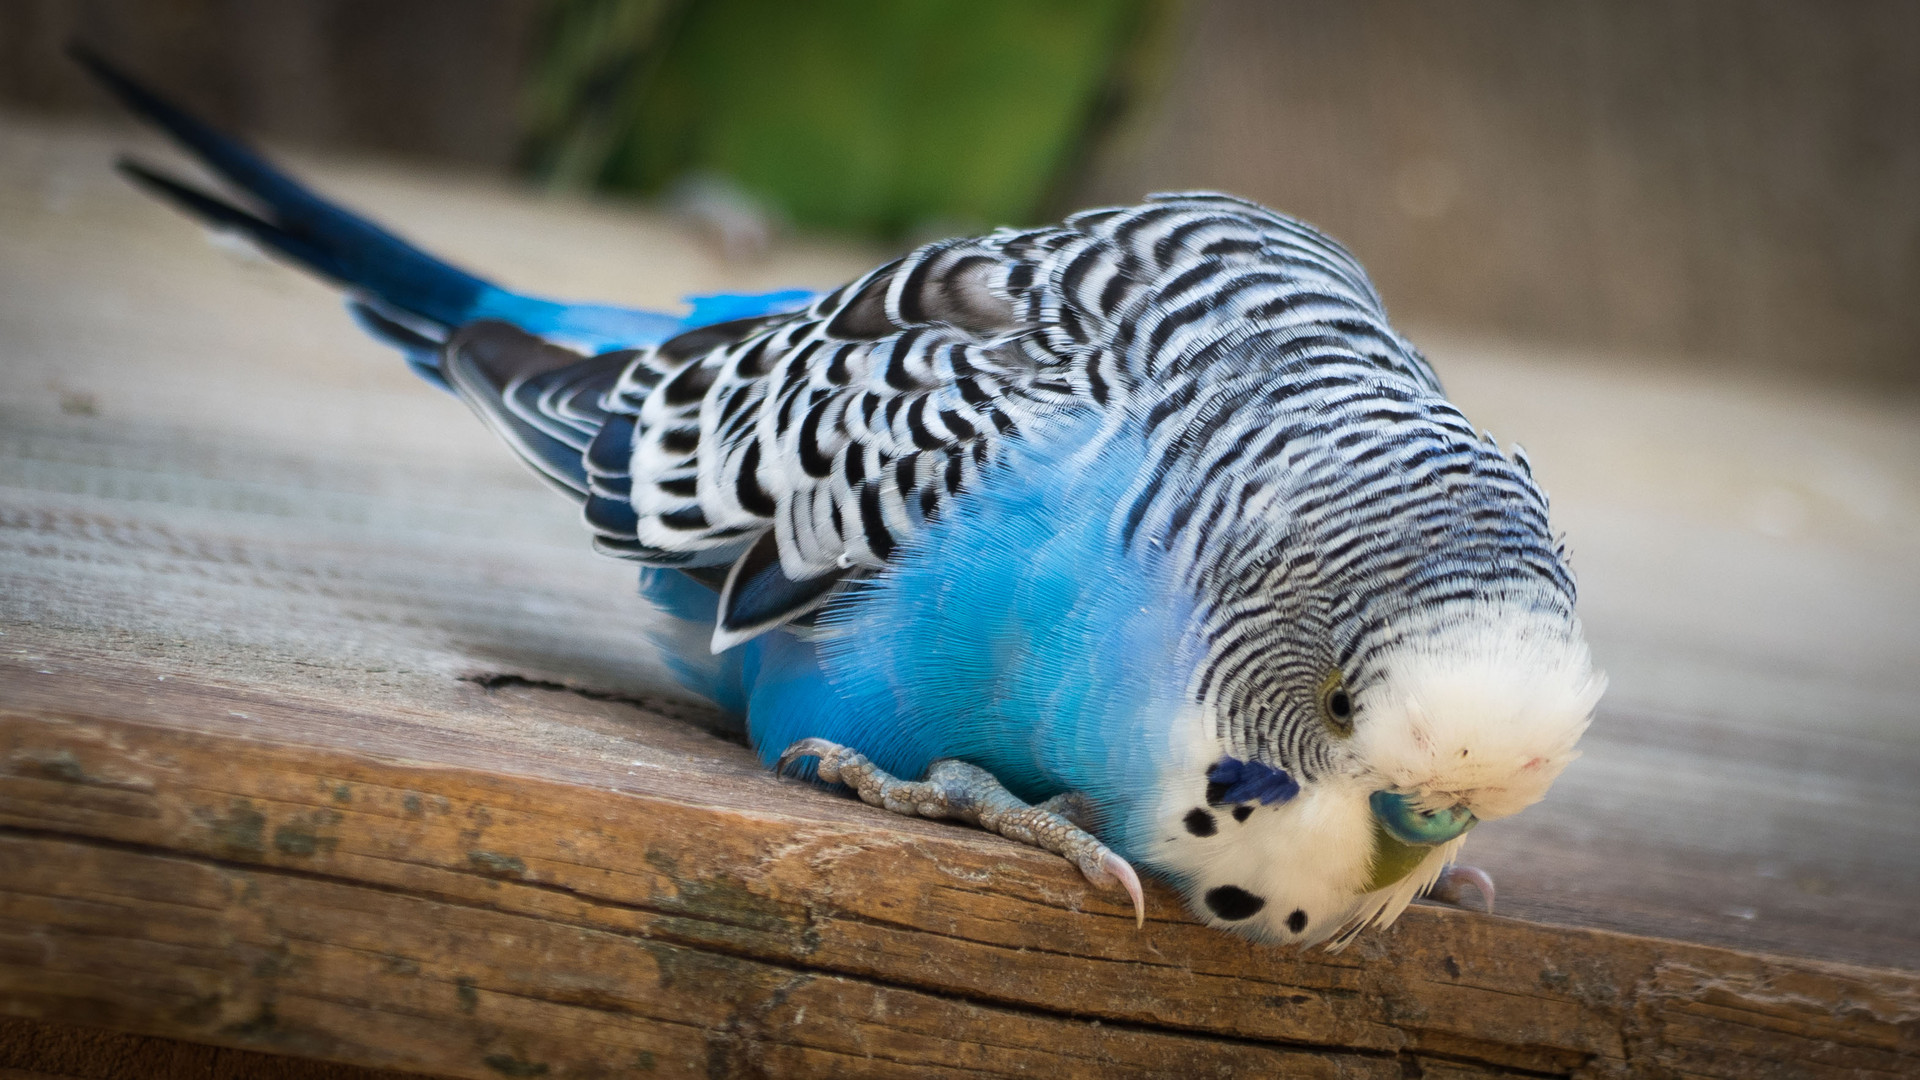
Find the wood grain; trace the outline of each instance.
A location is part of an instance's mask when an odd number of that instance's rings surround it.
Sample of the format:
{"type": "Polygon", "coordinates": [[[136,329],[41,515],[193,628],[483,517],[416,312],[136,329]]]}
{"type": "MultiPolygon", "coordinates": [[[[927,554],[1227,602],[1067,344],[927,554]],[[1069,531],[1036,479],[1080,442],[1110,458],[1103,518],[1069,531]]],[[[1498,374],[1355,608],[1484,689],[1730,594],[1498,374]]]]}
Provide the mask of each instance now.
{"type": "MultiPolygon", "coordinates": [[[[136,669],[97,682],[89,705],[0,715],[0,913],[0,1004],[30,1015],[455,1076],[608,1074],[649,1061],[658,1072],[787,1075],[1013,1075],[1401,1075],[1402,1063],[1434,1060],[1486,1069],[1605,1077],[1668,1067],[1703,1075],[1896,1075],[1919,1055],[1920,983],[1915,977],[1416,907],[1399,927],[1337,955],[1253,949],[1195,924],[1156,889],[1146,931],[1130,931],[1126,909],[1045,856],[937,824],[908,827],[754,771],[730,745],[629,707],[632,738],[672,754],[709,743],[732,767],[658,766],[610,787],[440,762],[410,763],[141,720],[194,711],[238,713],[281,733],[306,716],[344,727],[379,723],[346,703],[253,694],[174,678],[156,692],[136,669]]],[[[524,691],[525,706],[566,716],[579,699],[563,691],[524,691]]]]}
{"type": "Polygon", "coordinates": [[[370,1069],[310,1058],[293,1057],[73,1025],[0,1017],[0,1080],[404,1080],[421,1074],[370,1069]]]}
{"type": "MultiPolygon", "coordinates": [[[[1897,663],[1913,574],[1890,524],[1787,552],[1676,512],[1663,500],[1717,487],[1682,470],[1643,497],[1581,434],[1658,418],[1691,391],[1646,377],[1624,382],[1479,354],[1449,366],[1475,410],[1546,428],[1535,461],[1599,557],[1583,564],[1596,643],[1626,661],[1580,761],[1543,805],[1475,833],[1474,857],[1501,878],[1503,917],[1425,906],[1339,955],[1252,947],[1197,925],[1158,888],[1146,930],[1057,859],[964,829],[902,819],[767,775],[715,716],[669,691],[627,568],[587,552],[566,509],[516,467],[458,405],[422,387],[342,320],[332,297],[273,266],[231,257],[114,185],[105,161],[115,139],[0,124],[0,206],[14,242],[0,248],[0,342],[11,362],[0,408],[0,1014],[366,1066],[461,1076],[771,1075],[1897,1076],[1920,1069],[1920,804],[1911,671],[1897,663]],[[1809,569],[1855,621],[1832,629],[1754,608],[1670,605],[1657,563],[1732,537],[1718,563],[1783,567],[1779,596],[1809,569]],[[1742,703],[1734,717],[1694,708],[1687,686],[1742,703]],[[1599,400],[1547,424],[1523,404],[1599,400]],[[1792,694],[1848,704],[1814,723],[1792,694]],[[1800,648],[1795,633],[1854,644],[1800,648]],[[1757,667],[1781,681],[1742,691],[1757,667]]],[[[657,219],[394,174],[330,168],[324,182],[409,221],[463,260],[665,304],[671,287],[837,281],[869,255],[795,246],[752,270],[726,269],[657,219]]],[[[1798,411],[1865,445],[1906,446],[1889,412],[1747,392],[1694,403],[1711,443],[1739,447],[1743,426],[1798,411]]]]}

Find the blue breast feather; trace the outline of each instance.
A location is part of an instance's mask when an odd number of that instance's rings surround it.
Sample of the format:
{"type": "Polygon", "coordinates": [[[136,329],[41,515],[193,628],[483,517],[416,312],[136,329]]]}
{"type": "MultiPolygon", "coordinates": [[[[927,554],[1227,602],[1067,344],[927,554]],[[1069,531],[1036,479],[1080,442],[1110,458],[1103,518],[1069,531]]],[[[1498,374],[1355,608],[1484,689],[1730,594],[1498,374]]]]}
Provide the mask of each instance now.
{"type": "MultiPolygon", "coordinates": [[[[1125,551],[1111,527],[1114,509],[1144,467],[1146,444],[1131,421],[1087,455],[1102,418],[1091,413],[1049,427],[1043,442],[1019,442],[886,570],[833,601],[813,642],[776,630],[704,663],[679,651],[688,684],[727,708],[744,711],[750,742],[768,764],[794,740],[814,735],[853,747],[898,776],[916,780],[935,759],[954,756],[988,769],[1019,796],[1034,802],[1070,789],[1092,799],[1103,837],[1130,856],[1150,836],[1153,799],[1142,799],[1166,764],[1170,725],[1180,710],[1193,664],[1192,601],[1171,590],[1157,547],[1143,542],[1125,551]]],[[[673,573],[655,571],[645,581],[649,596],[680,618],[711,620],[712,596],[673,573]]]]}

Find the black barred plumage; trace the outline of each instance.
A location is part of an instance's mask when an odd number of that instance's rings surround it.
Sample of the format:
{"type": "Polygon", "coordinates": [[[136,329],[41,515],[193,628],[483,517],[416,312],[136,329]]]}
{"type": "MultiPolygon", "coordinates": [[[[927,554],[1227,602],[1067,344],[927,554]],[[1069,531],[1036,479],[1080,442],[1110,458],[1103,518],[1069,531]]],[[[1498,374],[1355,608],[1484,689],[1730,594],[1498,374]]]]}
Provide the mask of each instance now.
{"type": "MultiPolygon", "coordinates": [[[[688,565],[730,563],[743,551],[739,530],[772,527],[778,538],[783,572],[795,580],[878,566],[926,520],[926,510],[967,486],[977,462],[993,459],[995,443],[1074,405],[1134,408],[1139,385],[1157,385],[1171,401],[1220,370],[1183,374],[1187,342],[1219,343],[1221,327],[1260,307],[1275,328],[1337,317],[1350,326],[1354,349],[1378,366],[1409,372],[1431,386],[1426,368],[1386,327],[1373,292],[1349,256],[1311,230],[1236,199],[1206,195],[1167,197],[1142,207],[1080,214],[1059,227],[932,244],[870,273],[799,313],[729,328],[745,332],[718,341],[710,328],[665,343],[636,361],[612,401],[637,422],[631,474],[655,478],[632,489],[636,544],[673,553],[663,564],[688,565]],[[671,518],[697,508],[708,525],[689,532],[671,518]],[[921,468],[923,454],[937,454],[944,464],[921,468]]],[[[1283,393],[1267,370],[1241,376],[1270,398],[1283,393]]]]}
{"type": "Polygon", "coordinates": [[[720,626],[727,642],[807,616],[841,586],[886,564],[1013,439],[1074,408],[1139,415],[1153,451],[1113,523],[1124,541],[1164,548],[1206,606],[1212,650],[1193,687],[1234,751],[1296,769],[1307,782],[1336,765],[1308,703],[1277,689],[1337,665],[1359,692],[1377,675],[1372,663],[1456,603],[1505,593],[1571,617],[1574,589],[1524,459],[1508,459],[1446,400],[1426,360],[1391,328],[1372,283],[1344,249],[1307,226],[1229,196],[1189,194],[1078,214],[1056,227],[934,243],[889,263],[797,312],[707,326],[631,354],[596,414],[582,409],[575,387],[607,385],[607,356],[541,376],[505,396],[529,427],[586,445],[587,515],[601,550],[727,583],[720,626]],[[1317,655],[1292,655],[1280,642],[1322,642],[1317,655]],[[756,600],[742,607],[730,594],[752,581],[756,600]]]}

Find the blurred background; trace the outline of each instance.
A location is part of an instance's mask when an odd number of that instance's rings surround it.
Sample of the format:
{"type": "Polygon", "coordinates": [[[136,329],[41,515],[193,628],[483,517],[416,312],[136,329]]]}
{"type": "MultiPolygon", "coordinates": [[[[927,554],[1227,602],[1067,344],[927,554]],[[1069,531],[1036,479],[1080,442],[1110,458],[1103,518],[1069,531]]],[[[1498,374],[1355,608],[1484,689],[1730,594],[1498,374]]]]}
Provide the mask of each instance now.
{"type": "Polygon", "coordinates": [[[78,35],[221,122],[271,142],[446,162],[525,177],[550,188],[606,191],[696,207],[738,252],[756,251],[763,221],[896,243],[995,224],[1035,222],[1096,201],[1132,201],[1151,190],[1214,186],[1315,222],[1357,250],[1399,318],[1528,340],[1627,349],[1662,358],[1912,388],[1920,379],[1920,6],[1900,0],[1681,0],[1624,4],[1389,0],[1009,0],[786,3],[768,0],[12,0],[0,6],[0,107],[70,114],[107,109],[59,51],[78,35]]]}

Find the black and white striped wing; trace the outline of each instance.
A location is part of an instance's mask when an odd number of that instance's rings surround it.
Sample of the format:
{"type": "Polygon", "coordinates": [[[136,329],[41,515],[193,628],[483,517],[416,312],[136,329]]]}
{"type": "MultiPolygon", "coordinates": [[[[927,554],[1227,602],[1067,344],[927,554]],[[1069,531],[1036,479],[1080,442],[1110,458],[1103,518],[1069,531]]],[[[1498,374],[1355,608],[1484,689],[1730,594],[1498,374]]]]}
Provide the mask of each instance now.
{"type": "Polygon", "coordinates": [[[508,323],[488,320],[467,324],[453,333],[441,348],[441,370],[447,382],[501,438],[553,486],[580,501],[590,497],[589,471],[583,456],[610,419],[605,400],[637,353],[631,349],[588,357],[551,344],[508,323]]]}
{"type": "Polygon", "coordinates": [[[809,612],[843,581],[883,565],[991,461],[998,441],[1036,424],[1081,396],[1085,381],[1072,376],[1076,360],[1021,315],[1020,299],[1034,284],[1033,265],[1007,253],[1004,236],[925,247],[860,279],[799,313],[730,325],[718,343],[704,330],[639,355],[606,399],[612,418],[587,455],[592,484],[611,498],[624,491],[626,513],[596,516],[602,548],[656,564],[693,569],[727,567],[714,645],[723,648],[809,612]]]}
{"type": "Polygon", "coordinates": [[[582,495],[598,547],[609,553],[684,571],[722,590],[714,646],[721,649],[811,612],[843,582],[881,567],[993,461],[1003,439],[1037,430],[1065,407],[1139,408],[1180,447],[1194,431],[1233,434],[1206,416],[1258,388],[1291,392],[1283,372],[1330,350],[1363,366],[1433,386],[1425,361],[1390,330],[1365,273],[1340,246],[1301,224],[1235,198],[1201,194],[1158,197],[1140,207],[1083,212],[1057,227],[924,246],[799,311],[707,326],[631,354],[611,354],[551,372],[545,359],[502,381],[499,407],[481,412],[545,474],[582,495]],[[590,426],[578,467],[556,464],[590,426]],[[595,413],[582,407],[578,389],[606,386],[595,413]],[[1243,349],[1254,334],[1279,348],[1243,349]],[[609,387],[611,356],[624,365],[609,387]]]}

